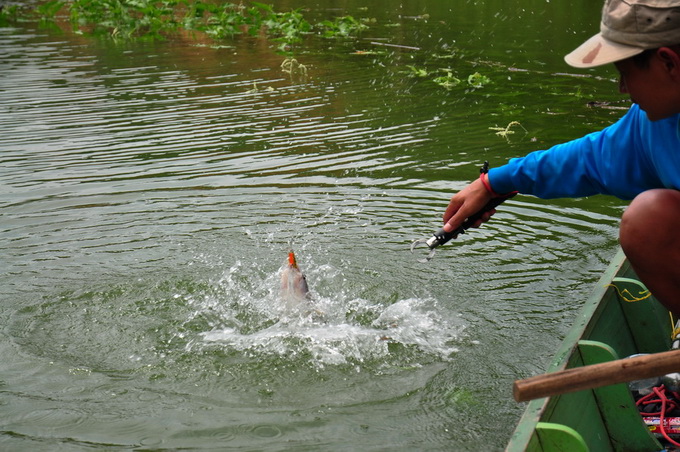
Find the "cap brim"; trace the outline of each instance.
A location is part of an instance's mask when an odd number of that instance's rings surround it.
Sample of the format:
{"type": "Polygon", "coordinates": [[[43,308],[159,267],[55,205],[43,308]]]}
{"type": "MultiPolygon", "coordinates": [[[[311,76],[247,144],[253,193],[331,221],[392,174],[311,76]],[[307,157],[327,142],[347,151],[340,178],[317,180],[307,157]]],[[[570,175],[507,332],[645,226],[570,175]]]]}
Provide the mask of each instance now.
{"type": "Polygon", "coordinates": [[[622,60],[633,56],[643,52],[644,48],[630,46],[617,43],[607,39],[599,33],[589,39],[576,49],[564,57],[565,61],[571,66],[579,68],[587,68],[594,67],[622,60]]]}

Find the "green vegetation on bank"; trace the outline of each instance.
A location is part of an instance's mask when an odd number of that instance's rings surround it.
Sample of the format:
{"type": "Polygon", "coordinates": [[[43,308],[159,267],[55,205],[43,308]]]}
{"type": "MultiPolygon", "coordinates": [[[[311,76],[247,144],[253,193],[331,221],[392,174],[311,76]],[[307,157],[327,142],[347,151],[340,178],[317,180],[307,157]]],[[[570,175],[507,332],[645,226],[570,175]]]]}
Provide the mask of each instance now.
{"type": "MultiPolygon", "coordinates": [[[[295,9],[285,12],[276,11],[271,5],[259,2],[221,3],[216,0],[45,0],[31,4],[13,3],[0,7],[0,26],[22,21],[39,20],[45,23],[64,22],[69,23],[77,33],[108,36],[114,39],[166,39],[184,32],[210,38],[218,47],[220,42],[242,34],[261,37],[276,42],[280,51],[288,56],[281,65],[281,69],[292,76],[307,77],[307,68],[292,57],[296,48],[306,35],[314,35],[324,38],[355,38],[375,20],[355,18],[347,15],[313,24],[305,18],[301,9],[295,9]]],[[[430,80],[447,91],[457,87],[469,90],[481,89],[492,82],[488,77],[476,72],[460,79],[451,68],[428,69],[407,64],[406,76],[430,80]]],[[[367,55],[377,53],[369,51],[357,51],[356,54],[367,55]]],[[[451,54],[440,58],[451,58],[451,54]]]]}
{"type": "Polygon", "coordinates": [[[257,35],[263,33],[269,38],[279,42],[281,49],[286,49],[300,42],[305,34],[316,33],[326,38],[353,37],[368,26],[363,22],[350,16],[339,17],[313,25],[306,20],[299,9],[286,12],[276,12],[271,5],[255,2],[236,4],[194,0],[50,0],[32,8],[16,5],[6,6],[0,10],[0,24],[33,17],[44,21],[68,18],[74,29],[80,32],[107,34],[115,38],[144,38],[161,39],[183,30],[201,32],[216,40],[231,38],[239,34],[257,35]]]}

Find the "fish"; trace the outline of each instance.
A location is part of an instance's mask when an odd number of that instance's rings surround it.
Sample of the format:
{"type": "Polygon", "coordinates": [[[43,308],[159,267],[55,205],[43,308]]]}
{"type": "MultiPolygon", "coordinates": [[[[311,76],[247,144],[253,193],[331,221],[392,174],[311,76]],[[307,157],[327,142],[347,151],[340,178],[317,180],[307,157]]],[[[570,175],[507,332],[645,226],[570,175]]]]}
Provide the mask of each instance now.
{"type": "Polygon", "coordinates": [[[299,267],[296,260],[294,252],[290,250],[287,262],[283,267],[281,273],[280,298],[286,309],[291,310],[309,307],[311,299],[309,288],[306,278],[302,271],[299,267]]]}

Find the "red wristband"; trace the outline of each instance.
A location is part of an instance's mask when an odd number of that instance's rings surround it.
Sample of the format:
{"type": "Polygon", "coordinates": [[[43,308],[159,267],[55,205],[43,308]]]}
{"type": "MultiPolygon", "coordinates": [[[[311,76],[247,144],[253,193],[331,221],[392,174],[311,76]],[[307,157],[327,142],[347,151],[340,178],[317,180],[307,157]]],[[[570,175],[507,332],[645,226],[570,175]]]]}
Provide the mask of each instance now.
{"type": "Polygon", "coordinates": [[[489,182],[487,173],[480,173],[480,179],[485,188],[488,192],[490,194],[494,197],[501,198],[508,198],[514,196],[519,192],[515,191],[504,194],[499,194],[494,191],[489,182]]]}
{"type": "Polygon", "coordinates": [[[497,194],[492,188],[488,180],[487,173],[481,173],[480,175],[480,179],[485,188],[488,192],[490,194],[495,197],[502,197],[502,195],[497,194]]]}

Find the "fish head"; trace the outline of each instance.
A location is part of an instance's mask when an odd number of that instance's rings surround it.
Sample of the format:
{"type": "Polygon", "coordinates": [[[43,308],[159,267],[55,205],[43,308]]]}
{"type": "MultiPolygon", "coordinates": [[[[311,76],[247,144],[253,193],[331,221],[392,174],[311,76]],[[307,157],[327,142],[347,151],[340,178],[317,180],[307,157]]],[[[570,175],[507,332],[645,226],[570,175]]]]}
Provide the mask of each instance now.
{"type": "Polygon", "coordinates": [[[288,256],[288,261],[284,266],[281,273],[281,288],[280,292],[281,298],[285,303],[287,307],[293,307],[309,299],[309,290],[306,278],[297,264],[294,253],[291,251],[288,256]]]}

